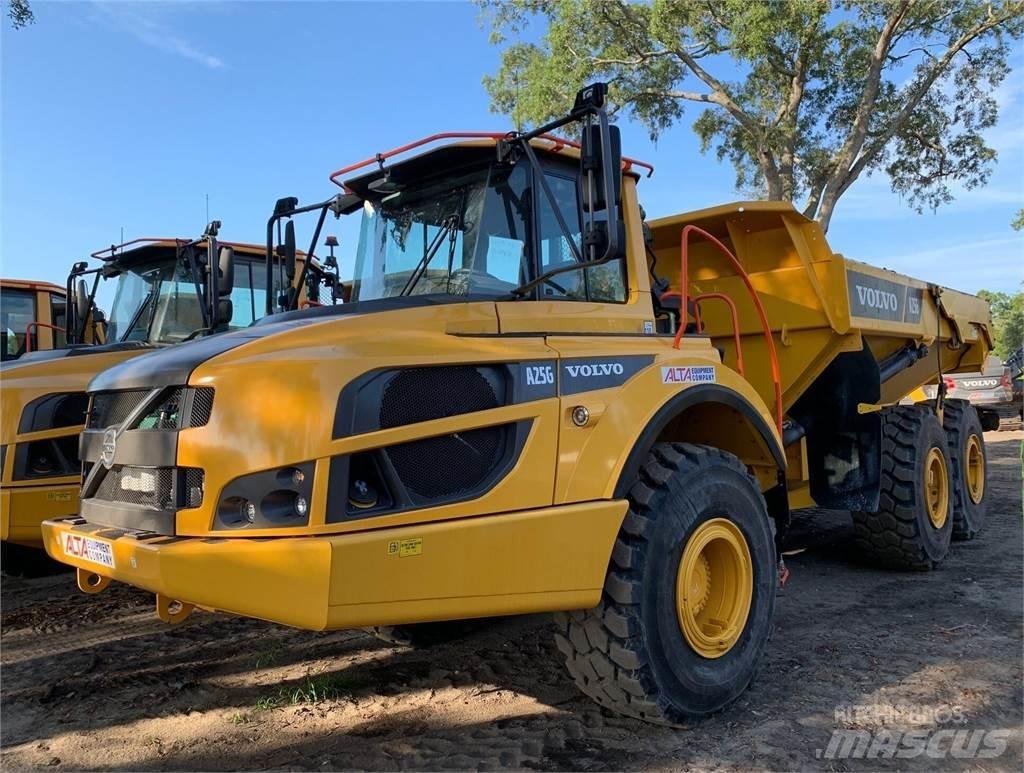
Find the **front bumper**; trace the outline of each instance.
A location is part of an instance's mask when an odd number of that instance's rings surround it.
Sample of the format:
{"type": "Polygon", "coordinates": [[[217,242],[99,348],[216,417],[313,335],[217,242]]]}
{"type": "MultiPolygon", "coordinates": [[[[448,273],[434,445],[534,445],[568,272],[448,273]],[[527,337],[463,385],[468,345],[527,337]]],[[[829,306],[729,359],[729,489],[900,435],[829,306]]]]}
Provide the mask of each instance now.
{"type": "Polygon", "coordinates": [[[42,529],[46,551],[55,559],[91,573],[146,589],[165,599],[314,630],[334,629],[593,607],[599,600],[614,540],[627,507],[626,501],[604,501],[346,534],[261,539],[168,537],[105,527],[75,517],[44,522],[42,529]],[[65,545],[87,537],[109,546],[112,566],[91,559],[65,545]]]}

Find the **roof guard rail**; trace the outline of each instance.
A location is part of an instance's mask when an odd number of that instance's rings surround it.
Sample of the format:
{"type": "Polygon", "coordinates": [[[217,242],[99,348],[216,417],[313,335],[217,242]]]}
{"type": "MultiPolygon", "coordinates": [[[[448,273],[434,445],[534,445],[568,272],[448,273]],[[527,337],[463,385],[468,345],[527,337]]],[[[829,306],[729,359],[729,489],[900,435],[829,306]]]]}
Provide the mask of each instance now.
{"type": "MultiPolygon", "coordinates": [[[[342,188],[348,190],[343,182],[337,178],[376,163],[381,165],[390,158],[439,141],[455,139],[488,139],[496,142],[510,136],[509,132],[485,132],[460,131],[438,133],[392,149],[335,171],[328,177],[332,182],[342,188]]],[[[579,142],[549,134],[545,134],[538,137],[552,143],[551,152],[558,152],[565,147],[580,148],[579,142]]],[[[648,178],[654,173],[654,166],[646,162],[623,156],[624,171],[628,171],[634,166],[646,169],[648,178]]]]}

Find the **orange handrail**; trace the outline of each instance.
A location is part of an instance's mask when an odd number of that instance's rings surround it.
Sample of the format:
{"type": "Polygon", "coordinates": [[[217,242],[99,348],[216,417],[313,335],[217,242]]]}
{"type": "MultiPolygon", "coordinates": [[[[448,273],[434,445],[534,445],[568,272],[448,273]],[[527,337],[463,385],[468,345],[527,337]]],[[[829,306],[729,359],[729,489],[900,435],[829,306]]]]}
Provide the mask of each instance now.
{"type": "Polygon", "coordinates": [[[58,331],[66,334],[65,328],[39,321],[32,321],[26,326],[25,337],[26,353],[31,352],[32,350],[32,339],[31,332],[33,328],[43,327],[58,331]]]}
{"type": "Polygon", "coordinates": [[[729,308],[732,320],[733,337],[737,355],[737,370],[741,376],[745,376],[742,354],[742,349],[737,308],[732,299],[723,293],[712,292],[700,294],[692,299],[695,305],[695,314],[698,330],[703,332],[703,324],[700,318],[699,302],[704,300],[717,299],[726,303],[729,308]]]}
{"type": "MultiPolygon", "coordinates": [[[[765,311],[759,297],[742,265],[732,252],[717,238],[705,230],[693,225],[685,225],[680,236],[681,247],[680,290],[678,294],[681,300],[680,307],[683,318],[674,340],[674,348],[679,348],[681,339],[686,327],[685,321],[688,298],[688,251],[690,234],[695,233],[712,243],[730,262],[744,283],[759,316],[768,351],[772,378],[774,387],[776,426],[781,436],[783,418],[781,380],[776,349],[765,311]]],[[[735,307],[730,300],[733,312],[735,340],[739,341],[739,331],[735,307]]],[[[703,297],[725,297],[718,293],[709,293],[703,297]]],[[[737,351],[739,357],[739,347],[737,343],[737,351]]]]}

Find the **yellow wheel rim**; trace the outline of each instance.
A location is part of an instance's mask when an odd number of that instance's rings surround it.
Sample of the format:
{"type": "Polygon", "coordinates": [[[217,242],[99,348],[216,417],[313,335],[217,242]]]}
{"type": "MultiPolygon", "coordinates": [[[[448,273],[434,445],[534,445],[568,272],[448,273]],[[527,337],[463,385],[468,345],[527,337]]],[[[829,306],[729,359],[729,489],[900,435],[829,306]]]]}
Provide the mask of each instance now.
{"type": "Polygon", "coordinates": [[[946,463],[940,448],[932,447],[925,458],[924,485],[925,504],[929,519],[935,529],[940,529],[945,525],[948,515],[949,493],[946,463]]]}
{"type": "Polygon", "coordinates": [[[677,572],[676,601],[678,622],[685,639],[692,649],[703,657],[711,659],[720,657],[729,651],[740,637],[749,615],[753,591],[753,566],[746,539],[736,525],[726,518],[716,518],[701,524],[690,537],[683,551],[677,572]]]}
{"type": "Polygon", "coordinates": [[[973,434],[968,437],[966,446],[965,461],[968,494],[973,504],[979,504],[984,496],[985,482],[985,460],[980,438],[973,434]]]}

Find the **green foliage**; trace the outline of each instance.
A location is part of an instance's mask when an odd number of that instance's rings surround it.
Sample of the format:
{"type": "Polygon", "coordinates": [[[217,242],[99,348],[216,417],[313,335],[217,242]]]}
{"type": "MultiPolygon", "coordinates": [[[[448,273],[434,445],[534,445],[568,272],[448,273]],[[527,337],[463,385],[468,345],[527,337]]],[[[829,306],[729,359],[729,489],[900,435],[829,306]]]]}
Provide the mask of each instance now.
{"type": "Polygon", "coordinates": [[[9,0],[8,5],[8,16],[14,29],[20,29],[30,24],[34,23],[34,15],[29,4],[28,0],[9,0]]]}
{"type": "Polygon", "coordinates": [[[951,201],[953,182],[968,188],[987,182],[996,154],[984,141],[983,132],[995,124],[999,112],[992,91],[1007,77],[1010,42],[1024,34],[1024,0],[790,0],[783,2],[680,0],[479,0],[494,43],[504,47],[499,72],[483,79],[495,111],[511,114],[516,125],[537,124],[564,113],[580,85],[597,80],[609,81],[613,111],[633,114],[655,138],[681,120],[688,102],[701,106],[692,126],[704,149],[733,164],[738,190],[760,190],[767,199],[804,199],[805,213],[827,226],[837,201],[861,174],[887,174],[892,187],[919,211],[951,201]],[[535,21],[544,25],[543,38],[529,37],[535,21]]]}
{"type": "Polygon", "coordinates": [[[1003,361],[1024,344],[1024,290],[1011,295],[1006,293],[981,290],[978,295],[990,303],[993,325],[994,351],[1003,361]]]}
{"type": "Polygon", "coordinates": [[[368,686],[369,681],[346,673],[330,673],[306,677],[303,681],[295,685],[282,687],[272,694],[260,698],[257,702],[255,708],[262,711],[289,705],[310,704],[342,698],[368,686]]]}
{"type": "Polygon", "coordinates": [[[1020,209],[1017,213],[1014,218],[1011,222],[1011,227],[1015,230],[1019,231],[1024,229],[1024,209],[1020,209]]]}

